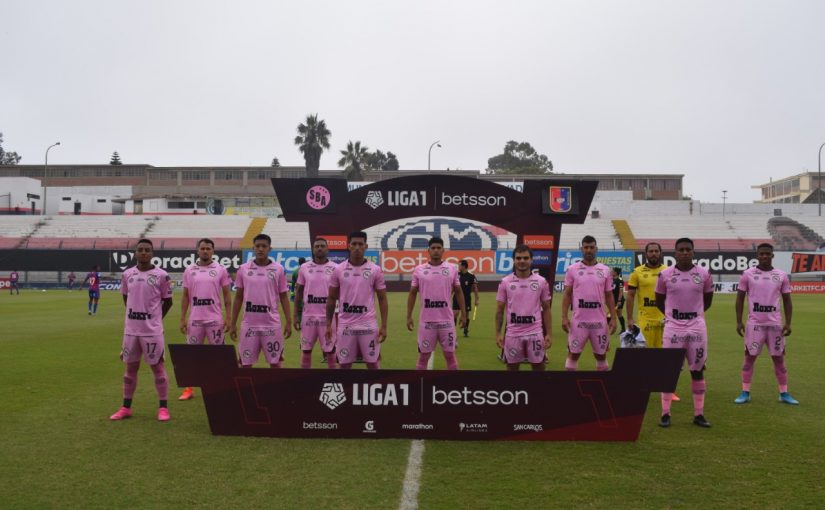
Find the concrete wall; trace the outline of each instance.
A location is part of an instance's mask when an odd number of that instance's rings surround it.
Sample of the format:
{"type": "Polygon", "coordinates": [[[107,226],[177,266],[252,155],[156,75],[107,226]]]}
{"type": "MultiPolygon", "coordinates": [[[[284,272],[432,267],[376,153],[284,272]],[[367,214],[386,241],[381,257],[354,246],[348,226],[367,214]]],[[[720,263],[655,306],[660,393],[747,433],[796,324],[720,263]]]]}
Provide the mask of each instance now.
{"type": "Polygon", "coordinates": [[[34,214],[40,214],[42,205],[43,191],[39,180],[26,177],[2,177],[0,180],[0,214],[32,214],[32,202],[34,205],[34,214]]]}

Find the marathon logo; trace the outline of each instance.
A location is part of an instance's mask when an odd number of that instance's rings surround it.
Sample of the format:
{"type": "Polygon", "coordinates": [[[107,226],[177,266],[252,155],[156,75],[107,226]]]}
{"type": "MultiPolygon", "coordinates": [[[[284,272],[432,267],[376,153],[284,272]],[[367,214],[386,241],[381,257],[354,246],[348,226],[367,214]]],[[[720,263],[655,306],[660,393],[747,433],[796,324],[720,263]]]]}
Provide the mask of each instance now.
{"type": "Polygon", "coordinates": [[[428,424],[419,423],[417,424],[402,424],[401,427],[402,430],[434,430],[434,425],[428,424]]]}
{"type": "Polygon", "coordinates": [[[773,332],[780,331],[784,328],[780,325],[754,325],[753,327],[753,331],[756,332],[762,331],[766,331],[773,332]]]}
{"type": "Polygon", "coordinates": [[[451,322],[425,322],[424,330],[439,330],[452,329],[455,325],[451,322]]]}
{"type": "Polygon", "coordinates": [[[439,301],[435,300],[425,299],[424,302],[424,308],[430,309],[441,308],[447,308],[449,304],[445,301],[439,301]]]}
{"type": "Polygon", "coordinates": [[[363,383],[361,384],[353,384],[352,391],[352,405],[357,406],[408,406],[410,394],[409,384],[375,384],[363,383]]]}
{"type": "Polygon", "coordinates": [[[210,298],[205,299],[201,299],[193,296],[192,302],[193,306],[210,306],[214,304],[214,300],[210,298]]]}
{"type": "Polygon", "coordinates": [[[368,312],[367,306],[363,305],[352,305],[348,303],[343,303],[342,309],[342,313],[359,314],[363,314],[368,312]]]}
{"type": "Polygon", "coordinates": [[[247,301],[245,304],[245,313],[270,313],[270,307],[266,305],[257,305],[247,301]]]}
{"type": "Polygon", "coordinates": [[[134,311],[130,308],[128,311],[128,319],[132,320],[136,320],[143,321],[150,320],[153,316],[147,312],[140,312],[134,311]]]}
{"type": "Polygon", "coordinates": [[[777,307],[770,305],[760,305],[760,303],[754,302],[752,312],[767,313],[777,312],[777,307]]]}
{"type": "Polygon", "coordinates": [[[533,316],[523,316],[517,315],[514,313],[510,313],[510,324],[531,324],[536,323],[536,318],[533,316]]]}
{"type": "Polygon", "coordinates": [[[578,302],[578,308],[581,309],[598,309],[602,307],[602,305],[600,302],[596,302],[584,301],[583,299],[579,299],[578,302]]]}
{"type": "Polygon", "coordinates": [[[696,319],[698,316],[698,312],[681,312],[677,309],[672,309],[672,318],[676,320],[687,320],[696,319]]]}
{"type": "Polygon", "coordinates": [[[673,335],[671,339],[672,343],[700,343],[704,341],[704,338],[700,335],[693,335],[687,334],[685,335],[673,335]]]}
{"type": "Polygon", "coordinates": [[[273,336],[277,334],[277,330],[270,328],[266,328],[262,329],[249,329],[246,333],[245,338],[254,338],[269,337],[273,336]]]}
{"type": "Polygon", "coordinates": [[[327,302],[327,297],[325,296],[315,296],[311,294],[307,296],[307,304],[326,304],[327,302]]]}

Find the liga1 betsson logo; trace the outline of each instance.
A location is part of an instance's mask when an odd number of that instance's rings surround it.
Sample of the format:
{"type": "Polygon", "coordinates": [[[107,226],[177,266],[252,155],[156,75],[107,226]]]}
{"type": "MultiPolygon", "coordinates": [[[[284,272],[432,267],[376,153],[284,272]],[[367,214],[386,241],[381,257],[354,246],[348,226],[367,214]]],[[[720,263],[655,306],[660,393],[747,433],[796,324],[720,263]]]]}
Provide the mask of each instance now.
{"type": "Polygon", "coordinates": [[[322,388],[319,400],[331,410],[335,409],[346,401],[346,395],[343,388],[343,384],[339,383],[325,383],[322,388]]]}
{"type": "Polygon", "coordinates": [[[486,225],[445,218],[429,218],[403,224],[392,229],[381,238],[381,250],[401,250],[426,249],[430,238],[439,237],[444,240],[444,249],[479,250],[496,250],[498,246],[498,238],[486,225]]]}
{"type": "Polygon", "coordinates": [[[384,200],[381,191],[376,190],[372,191],[368,191],[365,201],[367,205],[369,205],[372,209],[376,209],[384,203],[384,200]]]}

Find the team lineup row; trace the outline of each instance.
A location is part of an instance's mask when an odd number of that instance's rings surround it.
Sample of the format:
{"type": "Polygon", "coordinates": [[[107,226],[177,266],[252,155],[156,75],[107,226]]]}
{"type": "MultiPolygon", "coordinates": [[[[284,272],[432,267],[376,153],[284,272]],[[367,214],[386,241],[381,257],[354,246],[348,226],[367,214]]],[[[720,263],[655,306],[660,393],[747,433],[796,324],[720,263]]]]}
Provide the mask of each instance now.
{"type": "MultiPolygon", "coordinates": [[[[358,357],[372,370],[380,367],[380,345],[387,337],[388,304],[382,269],[366,258],[367,236],[362,231],[348,235],[349,258],[338,265],[328,259],[327,241],[319,237],[312,244],[312,260],[301,265],[295,276],[295,310],[291,309],[285,268],[269,258],[271,239],[263,234],[254,239],[254,258],[239,267],[235,281],[236,293],[233,301],[226,269],[212,260],[214,245],[208,238],[198,241],[198,261],[184,271],[180,327],[190,344],[222,344],[226,333],[237,343],[241,365],[254,366],[262,351],[271,368],[281,367],[285,340],[299,330],[302,368],[310,368],[312,349],[317,341],[330,368],[349,369],[358,357]]],[[[695,425],[710,427],[703,414],[705,387],[703,372],[708,350],[704,312],[712,305],[713,287],[709,272],[693,264],[693,242],[685,237],[676,241],[676,265],[666,268],[661,264],[662,247],[652,242],[645,248],[646,262],[631,274],[626,303],[629,329],[641,331],[650,347],[684,348],[690,371],[695,425]],[[638,301],[638,319],[633,320],[638,301]]],[[[136,265],[123,273],[121,286],[126,312],[121,358],[126,365],[123,405],[110,419],[129,418],[141,357],[151,366],[160,400],[158,420],[168,421],[168,382],[164,366],[163,318],[172,306],[172,288],[168,273],[152,265],[153,245],[144,238],[136,246],[136,265]]],[[[459,369],[456,357],[456,324],[468,331],[471,293],[479,305],[476,281],[463,263],[460,269],[443,261],[444,242],[436,237],[428,242],[428,261],[413,270],[407,304],[407,328],[414,330],[413,312],[420,302],[417,369],[426,369],[436,345],[440,345],[448,370],[459,369]]],[[[774,362],[782,402],[797,403],[787,391],[787,371],[784,365],[784,341],[789,334],[792,311],[788,275],[772,266],[773,248],[767,244],[757,247],[758,266],[749,269],[741,276],[736,306],[738,332],[745,337],[745,360],[742,373],[743,389],[736,403],[748,402],[754,361],[766,343],[774,362]],[[745,298],[749,299],[747,327],[742,321],[745,298]],[[784,323],[779,306],[781,300],[785,313],[784,323]]],[[[545,278],[532,272],[532,250],[522,244],[513,251],[514,272],[501,280],[496,296],[495,339],[509,370],[518,370],[524,360],[535,370],[543,370],[552,340],[550,286],[545,278]]],[[[566,370],[575,370],[585,345],[590,344],[599,371],[608,370],[607,353],[619,314],[614,296],[621,296],[609,267],[598,262],[596,239],[586,235],[581,242],[582,260],[572,265],[566,273],[560,326],[568,334],[566,370]]],[[[662,394],[661,426],[669,426],[672,394],[662,394]]],[[[192,399],[192,388],[187,388],[179,399],[192,399]]]]}

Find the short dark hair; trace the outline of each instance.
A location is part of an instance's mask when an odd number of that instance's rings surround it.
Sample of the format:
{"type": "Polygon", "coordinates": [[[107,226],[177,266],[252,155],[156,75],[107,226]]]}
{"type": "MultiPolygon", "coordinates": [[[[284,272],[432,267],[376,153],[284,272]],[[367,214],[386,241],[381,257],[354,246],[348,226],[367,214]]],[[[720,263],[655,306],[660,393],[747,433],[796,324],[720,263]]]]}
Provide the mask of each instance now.
{"type": "Polygon", "coordinates": [[[152,241],[147,238],[142,238],[138,240],[135,246],[136,248],[137,246],[137,245],[145,243],[145,244],[149,244],[153,249],[153,245],[152,241]]]}
{"type": "Polygon", "coordinates": [[[515,258],[516,253],[523,252],[528,252],[531,258],[533,257],[533,253],[531,248],[525,244],[519,244],[513,249],[512,256],[514,260],[515,258]]]}
{"type": "Polygon", "coordinates": [[[305,263],[306,261],[305,257],[299,257],[298,261],[299,265],[301,265],[305,263]]]}
{"type": "Polygon", "coordinates": [[[654,245],[658,247],[660,252],[662,251],[662,248],[660,243],[653,241],[654,242],[649,242],[645,245],[644,252],[646,253],[650,247],[654,245]]]}
{"type": "Polygon", "coordinates": [[[774,246],[769,243],[762,243],[757,246],[757,251],[763,248],[766,248],[771,250],[772,251],[774,250],[774,246]]]}
{"type": "Polygon", "coordinates": [[[459,265],[466,268],[468,267],[468,262],[466,259],[462,259],[461,261],[460,259],[459,265]]]}
{"type": "Polygon", "coordinates": [[[324,244],[328,244],[328,241],[323,237],[317,236],[319,237],[316,237],[313,243],[313,245],[317,242],[323,242],[324,244]]]}
{"type": "Polygon", "coordinates": [[[253,238],[253,246],[257,241],[261,240],[266,241],[271,247],[271,237],[265,234],[262,233],[257,235],[253,238]]]}
{"type": "Polygon", "coordinates": [[[429,240],[428,244],[428,248],[434,244],[439,244],[443,247],[444,246],[444,242],[442,238],[438,237],[433,237],[429,240]]]}
{"type": "Polygon", "coordinates": [[[199,247],[201,243],[206,243],[212,246],[213,250],[215,245],[214,243],[211,239],[207,238],[201,238],[196,244],[196,248],[200,248],[199,247]]]}
{"type": "Polygon", "coordinates": [[[368,237],[366,233],[367,232],[359,231],[355,231],[357,232],[352,232],[347,236],[347,240],[348,244],[350,243],[353,238],[363,238],[366,244],[366,242],[368,237]]]}
{"type": "Polygon", "coordinates": [[[677,239],[674,245],[674,249],[678,244],[683,243],[689,243],[693,249],[694,243],[692,239],[686,237],[682,237],[682,238],[677,239]]]}
{"type": "Polygon", "coordinates": [[[620,275],[622,274],[622,268],[620,267],[613,267],[612,269],[614,273],[616,273],[620,275]]]}
{"type": "Polygon", "coordinates": [[[582,238],[581,243],[582,245],[586,243],[590,243],[597,244],[597,243],[596,239],[592,236],[590,235],[586,235],[582,238]]]}

